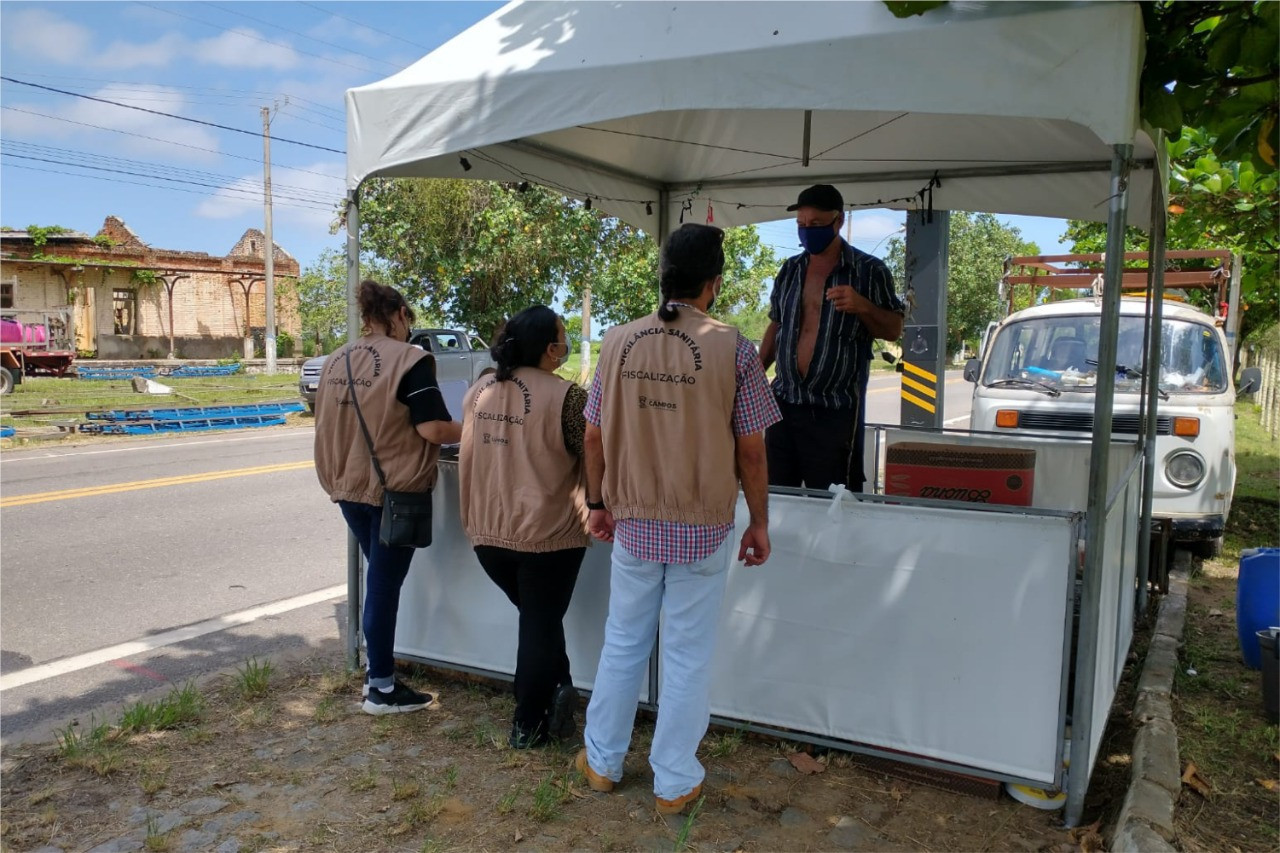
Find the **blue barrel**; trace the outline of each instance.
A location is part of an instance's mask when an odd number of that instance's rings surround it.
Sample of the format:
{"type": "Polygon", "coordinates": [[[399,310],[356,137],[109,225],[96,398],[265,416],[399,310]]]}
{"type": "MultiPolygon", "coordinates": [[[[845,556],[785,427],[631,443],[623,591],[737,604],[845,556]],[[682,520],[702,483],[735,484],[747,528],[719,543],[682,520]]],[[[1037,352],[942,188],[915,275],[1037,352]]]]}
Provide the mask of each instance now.
{"type": "Polygon", "coordinates": [[[1280,627],[1280,548],[1268,547],[1243,550],[1240,560],[1237,585],[1236,614],[1239,640],[1244,661],[1251,669],[1261,669],[1261,652],[1256,632],[1272,627],[1280,627]]]}

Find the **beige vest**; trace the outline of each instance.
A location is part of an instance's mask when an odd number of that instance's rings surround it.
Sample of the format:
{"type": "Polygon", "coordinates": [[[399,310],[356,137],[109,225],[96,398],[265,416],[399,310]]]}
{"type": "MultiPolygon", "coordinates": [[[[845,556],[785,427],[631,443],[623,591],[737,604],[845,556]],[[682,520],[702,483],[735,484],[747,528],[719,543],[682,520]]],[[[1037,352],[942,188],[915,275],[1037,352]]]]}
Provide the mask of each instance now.
{"type": "Polygon", "coordinates": [[[314,451],[317,477],[330,498],[381,506],[383,494],[351,399],[345,353],[351,350],[351,368],[359,403],[390,491],[422,492],[430,490],[436,482],[439,447],[422,439],[411,422],[408,407],[395,398],[404,375],[427,354],[417,347],[380,335],[369,335],[337,350],[325,362],[317,394],[314,451]]]}
{"type": "Polygon", "coordinates": [[[511,380],[499,382],[492,376],[482,378],[469,389],[463,402],[463,433],[459,459],[461,521],[473,545],[495,546],[523,552],[546,552],[587,546],[584,466],[580,457],[569,454],[564,445],[561,413],[570,382],[536,367],[517,368],[511,380]]]}
{"type": "Polygon", "coordinates": [[[639,518],[703,525],[732,523],[738,487],[732,417],[736,388],[736,329],[691,308],[681,307],[676,319],[668,324],[654,314],[608,332],[603,342],[598,372],[602,385],[601,425],[605,460],[603,498],[615,519],[639,518]]]}

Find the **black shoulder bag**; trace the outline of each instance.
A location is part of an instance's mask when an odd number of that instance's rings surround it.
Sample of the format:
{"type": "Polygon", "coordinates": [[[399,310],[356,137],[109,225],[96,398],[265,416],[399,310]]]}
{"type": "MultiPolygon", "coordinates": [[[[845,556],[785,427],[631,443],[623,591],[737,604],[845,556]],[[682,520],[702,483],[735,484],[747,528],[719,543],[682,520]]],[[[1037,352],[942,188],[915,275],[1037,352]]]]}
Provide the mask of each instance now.
{"type": "Polygon", "coordinates": [[[373,466],[384,492],[379,540],[384,546],[422,548],[428,547],[432,542],[432,492],[397,492],[387,489],[385,476],[380,464],[358,402],[350,361],[350,348],[346,354],[346,364],[352,401],[371,456],[373,466]]]}

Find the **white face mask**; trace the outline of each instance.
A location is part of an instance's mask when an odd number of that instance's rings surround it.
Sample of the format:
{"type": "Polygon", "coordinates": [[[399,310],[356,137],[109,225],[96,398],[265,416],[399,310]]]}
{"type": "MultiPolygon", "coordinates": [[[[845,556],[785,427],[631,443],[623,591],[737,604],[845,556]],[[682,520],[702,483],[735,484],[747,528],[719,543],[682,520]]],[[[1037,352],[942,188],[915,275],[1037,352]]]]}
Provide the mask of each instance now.
{"type": "Polygon", "coordinates": [[[570,350],[567,343],[557,343],[552,346],[564,346],[564,353],[557,358],[557,367],[562,367],[568,360],[570,350]]]}

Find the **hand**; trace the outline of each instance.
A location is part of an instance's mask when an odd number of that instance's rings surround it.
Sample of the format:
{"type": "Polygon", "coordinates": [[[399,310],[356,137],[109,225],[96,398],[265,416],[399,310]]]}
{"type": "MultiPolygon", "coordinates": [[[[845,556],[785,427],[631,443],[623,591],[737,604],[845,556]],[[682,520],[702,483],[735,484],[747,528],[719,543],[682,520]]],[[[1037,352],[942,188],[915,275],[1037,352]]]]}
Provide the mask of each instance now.
{"type": "Polygon", "coordinates": [[[845,313],[858,314],[863,314],[872,304],[869,300],[857,293],[853,287],[848,285],[837,285],[825,290],[825,298],[832,303],[836,309],[845,313]]]}
{"type": "Polygon", "coordinates": [[[589,512],[588,531],[596,539],[603,542],[613,542],[615,524],[612,514],[605,508],[604,510],[593,510],[589,512]]]}
{"type": "Polygon", "coordinates": [[[771,550],[767,523],[752,523],[743,534],[737,559],[748,567],[761,565],[768,560],[771,550]]]}

